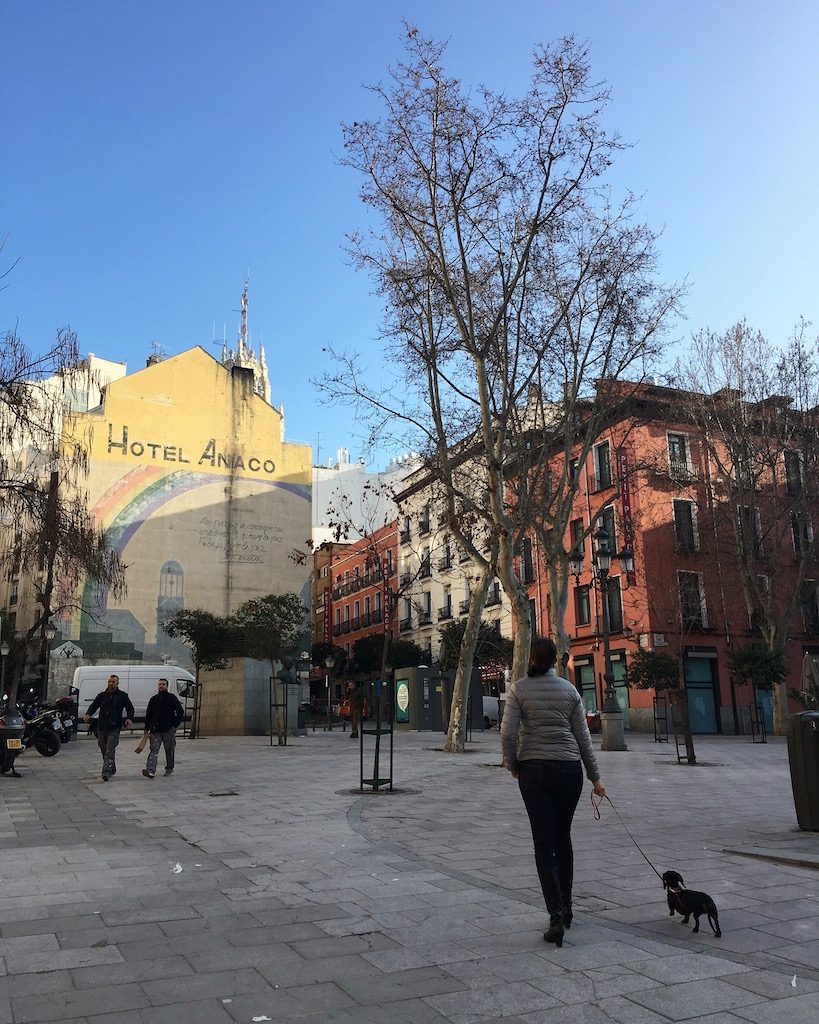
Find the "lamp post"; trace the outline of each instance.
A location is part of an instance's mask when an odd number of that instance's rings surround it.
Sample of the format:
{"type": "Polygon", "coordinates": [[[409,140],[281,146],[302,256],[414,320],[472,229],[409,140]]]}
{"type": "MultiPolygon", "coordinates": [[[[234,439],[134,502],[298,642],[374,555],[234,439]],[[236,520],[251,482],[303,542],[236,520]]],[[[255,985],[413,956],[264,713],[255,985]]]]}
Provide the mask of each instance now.
{"type": "Polygon", "coordinates": [[[2,660],[2,666],[0,669],[0,691],[2,691],[1,696],[5,699],[5,683],[6,659],[10,652],[10,645],[7,641],[3,641],[0,645],[0,657],[2,660]]]}
{"type": "Polygon", "coordinates": [[[306,704],[310,700],[309,686],[311,658],[310,653],[303,650],[300,654],[298,664],[298,677],[300,682],[299,701],[300,705],[306,704]]]}
{"type": "MultiPolygon", "coordinates": [[[[625,741],[622,710],[617,698],[612,667],[610,645],[609,592],[609,574],[611,566],[612,553],[609,548],[609,535],[602,525],[593,536],[593,569],[602,599],[602,627],[604,654],[604,691],[601,717],[602,729],[602,750],[628,750],[625,741]]],[[[617,557],[627,576],[634,570],[633,554],[630,548],[624,547],[617,557]]],[[[570,570],[578,581],[583,565],[582,553],[575,549],[570,555],[570,570]]]]}
{"type": "Polygon", "coordinates": [[[331,702],[331,680],[332,670],[335,664],[335,659],[332,655],[328,655],[324,660],[325,665],[327,670],[326,675],[327,703],[327,716],[326,731],[332,731],[331,702]]]}
{"type": "Polygon", "coordinates": [[[46,641],[46,658],[42,699],[47,701],[48,697],[48,689],[50,668],[51,644],[56,635],[57,631],[53,624],[49,622],[44,625],[43,634],[46,641]]]}

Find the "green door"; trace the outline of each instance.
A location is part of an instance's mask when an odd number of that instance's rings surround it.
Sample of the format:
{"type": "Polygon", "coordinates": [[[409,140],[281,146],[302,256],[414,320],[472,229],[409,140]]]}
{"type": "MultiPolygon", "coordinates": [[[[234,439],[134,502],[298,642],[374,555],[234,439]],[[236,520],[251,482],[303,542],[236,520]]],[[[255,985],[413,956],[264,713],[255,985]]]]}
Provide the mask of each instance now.
{"type": "Polygon", "coordinates": [[[614,678],[614,686],[618,702],[623,714],[623,725],[625,729],[629,729],[629,691],[625,681],[626,665],[625,657],[612,655],[612,670],[614,678]]]}
{"type": "Polygon", "coordinates": [[[690,727],[692,734],[714,734],[718,733],[714,670],[717,660],[707,657],[699,657],[689,652],[685,656],[685,680],[688,702],[690,727]]]}
{"type": "Polygon", "coordinates": [[[581,696],[584,706],[587,711],[596,711],[598,702],[595,681],[594,664],[586,662],[582,663],[575,664],[575,674],[576,684],[581,696]]]}

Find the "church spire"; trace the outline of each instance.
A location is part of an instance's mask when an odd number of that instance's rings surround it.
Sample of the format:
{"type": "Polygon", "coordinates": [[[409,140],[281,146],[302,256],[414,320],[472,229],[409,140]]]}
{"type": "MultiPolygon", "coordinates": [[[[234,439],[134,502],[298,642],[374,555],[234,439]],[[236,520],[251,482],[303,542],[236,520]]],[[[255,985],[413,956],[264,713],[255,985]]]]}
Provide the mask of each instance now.
{"type": "Polygon", "coordinates": [[[240,304],[240,320],[236,351],[228,350],[223,345],[222,358],[222,364],[229,369],[236,366],[252,369],[254,376],[254,391],[269,404],[271,399],[271,392],[264,350],[262,347],[258,359],[249,343],[248,320],[249,290],[249,281],[245,276],[240,304]]]}

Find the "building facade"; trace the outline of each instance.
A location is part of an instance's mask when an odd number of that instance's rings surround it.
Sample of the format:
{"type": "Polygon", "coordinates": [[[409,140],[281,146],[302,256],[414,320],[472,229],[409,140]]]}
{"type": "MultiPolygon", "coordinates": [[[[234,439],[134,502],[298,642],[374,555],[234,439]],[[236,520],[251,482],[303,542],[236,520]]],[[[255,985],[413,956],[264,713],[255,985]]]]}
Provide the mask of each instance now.
{"type": "MultiPolygon", "coordinates": [[[[626,728],[653,729],[655,692],[629,689],[624,681],[629,662],[639,648],[667,652],[682,663],[693,733],[750,732],[759,710],[770,731],[772,692],[752,689],[730,673],[729,653],[760,640],[760,622],[743,580],[749,575],[758,582],[758,592],[784,609],[797,594],[785,644],[789,688],[798,690],[804,652],[819,651],[819,619],[812,519],[816,514],[816,480],[807,480],[798,453],[784,448],[766,471],[744,489],[733,473],[720,470],[729,461],[712,437],[708,443],[691,419],[680,415],[677,392],[653,386],[645,389],[646,406],[601,434],[586,460],[572,467],[579,481],[572,522],[563,543],[582,557],[582,572],[572,579],[565,622],[570,638],[570,671],[588,709],[602,708],[604,671],[603,600],[607,607],[613,677],[626,728]],[[613,557],[605,595],[593,571],[594,532],[603,526],[613,557]],[[619,555],[626,547],[634,553],[634,571],[628,574],[619,555]],[[738,559],[752,560],[742,572],[738,559]]],[[[539,633],[552,633],[545,557],[532,537],[520,557],[533,568],[529,591],[539,633]]]]}
{"type": "Polygon", "coordinates": [[[239,365],[224,366],[199,347],[161,361],[152,358],[143,370],[109,381],[97,407],[68,413],[65,427],[87,441],[89,456],[88,476],[84,481],[90,511],[127,567],[127,593],[120,599],[94,590],[84,581],[65,580],[61,606],[74,609],[57,622],[57,644],[70,640],[85,658],[189,662],[188,648],[166,634],[163,623],[180,608],[201,608],[225,617],[245,600],[269,593],[295,592],[308,601],[309,566],[297,564],[290,556],[310,533],[311,449],[307,446],[287,443],[283,437],[283,416],[258,393],[253,370],[239,365]]]}

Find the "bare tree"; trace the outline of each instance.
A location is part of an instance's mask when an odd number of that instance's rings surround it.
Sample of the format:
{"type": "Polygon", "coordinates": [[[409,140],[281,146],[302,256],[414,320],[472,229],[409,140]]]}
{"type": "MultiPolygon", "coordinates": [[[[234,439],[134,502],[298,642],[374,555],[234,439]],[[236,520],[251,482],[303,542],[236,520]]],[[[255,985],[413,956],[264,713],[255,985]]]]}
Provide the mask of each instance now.
{"type": "MultiPolygon", "coordinates": [[[[372,87],[385,112],[382,119],[345,125],[345,162],[363,175],[362,199],[376,215],[378,227],[352,239],[356,265],[371,272],[385,301],[387,354],[397,385],[370,389],[352,356],[322,383],[333,394],[364,401],[379,428],[390,417],[404,424],[445,496],[454,530],[461,515],[480,517],[491,540],[492,560],[462,538],[480,570],[497,574],[510,601],[515,621],[514,675],[522,674],[531,641],[528,594],[514,567],[515,544],[529,520],[535,491],[509,504],[510,452],[519,478],[524,479],[523,447],[514,440],[533,426],[518,416],[534,384],[547,404],[562,403],[565,430],[574,431],[573,403],[593,391],[595,377],[618,374],[653,357],[660,323],[676,297],[653,286],[654,235],[633,220],[632,202],[612,204],[600,181],[621,143],[602,129],[600,114],[609,97],[606,88],[592,79],[587,50],[570,38],[535,50],[531,83],[523,97],[513,99],[484,87],[470,93],[443,69],[443,47],[408,29],[407,61],[391,70],[389,82],[372,87]],[[466,451],[475,487],[459,488],[457,468],[467,465],[466,451]]],[[[474,644],[481,615],[471,609],[466,639],[474,644]]]]}
{"type": "MultiPolygon", "coordinates": [[[[704,331],[696,335],[685,363],[677,366],[677,378],[689,391],[686,414],[699,427],[709,467],[712,499],[724,549],[732,553],[749,619],[771,653],[781,652],[804,594],[803,587],[808,575],[815,575],[816,557],[812,531],[819,509],[815,483],[819,461],[819,373],[817,339],[808,336],[808,325],[802,320],[786,345],[780,349],[743,321],[724,333],[704,331]]],[[[787,728],[787,681],[782,679],[773,686],[774,731],[781,735],[787,728]]]]}
{"type": "Polygon", "coordinates": [[[84,605],[79,586],[82,580],[92,585],[82,591],[91,595],[96,587],[118,595],[125,591],[124,567],[89,513],[83,483],[88,467],[88,438],[78,430],[72,414],[74,392],[80,379],[88,385],[91,371],[78,360],[76,336],[67,330],[58,333],[55,344],[43,355],[34,355],[14,331],[6,334],[0,360],[0,566],[7,576],[30,580],[33,603],[27,610],[29,624],[18,633],[25,653],[7,687],[9,699],[14,701],[22,673],[36,674],[47,662],[47,628],[53,617],[67,618],[77,610],[93,615],[95,609],[84,605]]]}

